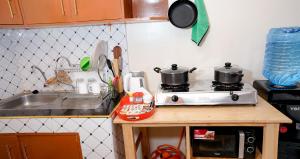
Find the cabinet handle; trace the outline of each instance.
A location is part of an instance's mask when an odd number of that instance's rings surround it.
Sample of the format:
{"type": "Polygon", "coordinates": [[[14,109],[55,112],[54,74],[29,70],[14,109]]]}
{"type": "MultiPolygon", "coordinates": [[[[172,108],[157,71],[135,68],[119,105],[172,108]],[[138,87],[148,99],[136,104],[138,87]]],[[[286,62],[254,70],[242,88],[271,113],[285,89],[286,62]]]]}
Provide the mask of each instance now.
{"type": "Polygon", "coordinates": [[[78,15],[77,2],[77,0],[73,0],[74,6],[74,11],[75,15],[78,15]]]}
{"type": "Polygon", "coordinates": [[[6,149],[7,153],[9,159],[12,159],[11,154],[11,149],[9,145],[6,145],[6,149]]]}
{"type": "Polygon", "coordinates": [[[11,0],[7,0],[8,5],[10,13],[12,20],[14,17],[14,16],[11,4],[11,0]]]}
{"type": "Polygon", "coordinates": [[[62,15],[65,15],[65,12],[63,0],[60,0],[61,6],[62,15]]]}
{"type": "Polygon", "coordinates": [[[24,159],[29,159],[27,155],[27,150],[26,145],[22,145],[22,147],[23,155],[24,159]]]}

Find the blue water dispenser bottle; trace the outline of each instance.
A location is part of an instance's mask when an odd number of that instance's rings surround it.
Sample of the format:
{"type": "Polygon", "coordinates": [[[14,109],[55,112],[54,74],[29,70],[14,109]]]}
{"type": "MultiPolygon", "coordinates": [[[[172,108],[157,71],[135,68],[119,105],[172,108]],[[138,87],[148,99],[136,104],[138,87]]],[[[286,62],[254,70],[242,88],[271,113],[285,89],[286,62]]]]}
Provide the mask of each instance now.
{"type": "Polygon", "coordinates": [[[267,37],[267,41],[264,60],[264,64],[263,75],[270,81],[275,85],[282,86],[296,86],[300,80],[300,27],[291,27],[287,28],[274,28],[270,30],[267,37]]]}

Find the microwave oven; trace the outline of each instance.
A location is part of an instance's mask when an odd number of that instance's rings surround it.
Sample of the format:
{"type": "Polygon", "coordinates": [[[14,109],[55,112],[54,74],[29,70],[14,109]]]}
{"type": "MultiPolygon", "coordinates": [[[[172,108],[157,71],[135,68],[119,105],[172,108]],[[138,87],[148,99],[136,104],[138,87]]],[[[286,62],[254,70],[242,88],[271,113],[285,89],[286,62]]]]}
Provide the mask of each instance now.
{"type": "Polygon", "coordinates": [[[191,127],[190,136],[191,134],[191,143],[194,157],[225,157],[229,158],[250,159],[255,159],[256,147],[256,137],[254,128],[236,127],[191,127]]]}

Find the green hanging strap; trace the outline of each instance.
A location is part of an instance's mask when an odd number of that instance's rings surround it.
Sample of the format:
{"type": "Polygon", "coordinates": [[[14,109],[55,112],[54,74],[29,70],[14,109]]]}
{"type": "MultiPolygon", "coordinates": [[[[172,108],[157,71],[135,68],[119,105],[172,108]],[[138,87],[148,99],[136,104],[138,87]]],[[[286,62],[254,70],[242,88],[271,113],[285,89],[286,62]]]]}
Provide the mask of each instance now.
{"type": "Polygon", "coordinates": [[[198,13],[197,21],[196,23],[192,28],[192,41],[194,41],[198,46],[207,32],[209,27],[209,24],[206,10],[204,4],[203,0],[195,0],[195,3],[197,7],[198,13]]]}

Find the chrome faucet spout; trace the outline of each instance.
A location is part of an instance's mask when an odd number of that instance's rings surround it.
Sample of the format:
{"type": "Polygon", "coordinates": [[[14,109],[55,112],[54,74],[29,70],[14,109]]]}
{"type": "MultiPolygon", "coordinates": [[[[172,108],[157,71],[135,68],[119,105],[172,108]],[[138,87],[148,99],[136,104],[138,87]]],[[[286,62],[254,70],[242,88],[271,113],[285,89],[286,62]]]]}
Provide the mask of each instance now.
{"type": "Polygon", "coordinates": [[[68,64],[71,68],[72,65],[70,61],[67,57],[63,56],[61,56],[57,58],[56,62],[57,64],[60,60],[61,59],[65,59],[63,60],[67,61],[68,64]]]}
{"type": "MultiPolygon", "coordinates": [[[[30,68],[32,68],[32,72],[31,73],[35,72],[34,71],[34,70],[38,70],[42,75],[44,79],[45,82],[47,82],[47,79],[44,71],[41,70],[38,66],[34,65],[30,68]]],[[[44,85],[45,87],[47,86],[45,85],[44,85]]]]}
{"type": "MultiPolygon", "coordinates": [[[[56,61],[56,68],[55,73],[56,77],[58,77],[58,70],[57,72],[58,68],[58,62],[62,59],[63,59],[68,62],[69,67],[73,67],[76,66],[72,64],[68,58],[64,56],[61,56],[57,58],[56,61]]],[[[71,88],[75,90],[76,88],[73,84],[69,84],[62,81],[58,78],[57,78],[58,82],[59,82],[66,85],[73,87],[71,88]]]]}

